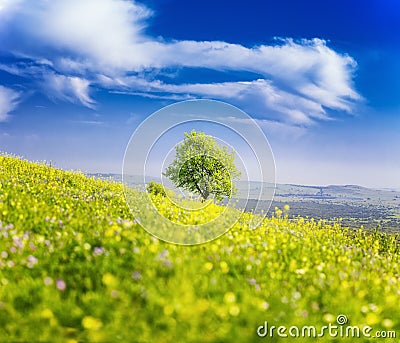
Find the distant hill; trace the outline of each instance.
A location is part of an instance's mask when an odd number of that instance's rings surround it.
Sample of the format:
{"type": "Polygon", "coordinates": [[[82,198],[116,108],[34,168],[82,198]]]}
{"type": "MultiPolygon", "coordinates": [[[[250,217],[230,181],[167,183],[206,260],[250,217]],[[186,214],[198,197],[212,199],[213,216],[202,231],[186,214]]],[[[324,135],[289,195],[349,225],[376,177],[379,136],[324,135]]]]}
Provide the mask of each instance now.
{"type": "MultiPolygon", "coordinates": [[[[342,218],[343,224],[352,227],[358,227],[362,225],[369,230],[379,228],[385,230],[399,232],[400,226],[400,191],[385,189],[375,189],[354,185],[339,185],[317,186],[290,184],[276,184],[274,197],[270,207],[268,195],[273,193],[274,185],[255,181],[249,182],[249,187],[245,181],[237,182],[238,190],[238,198],[246,201],[245,210],[252,211],[258,200],[266,202],[264,207],[270,209],[269,214],[273,213],[275,207],[282,208],[285,204],[290,206],[289,215],[293,217],[298,215],[312,217],[318,219],[333,219],[342,218]],[[264,193],[267,197],[259,197],[262,186],[270,190],[264,193]]],[[[104,179],[111,179],[119,182],[123,181],[120,174],[109,174],[99,173],[88,175],[104,179]]],[[[132,186],[144,186],[144,181],[138,176],[130,176],[125,178],[125,182],[132,186]]],[[[153,177],[149,179],[157,182],[161,182],[160,178],[153,177]]]]}
{"type": "MultiPolygon", "coordinates": [[[[277,183],[275,186],[275,194],[274,199],[281,201],[288,199],[292,201],[300,201],[313,199],[318,200],[332,200],[341,201],[345,200],[352,201],[366,201],[383,203],[386,202],[400,204],[400,191],[388,189],[375,189],[354,185],[333,185],[323,186],[315,185],[281,184],[277,183]]],[[[258,181],[250,181],[249,185],[250,194],[249,198],[253,199],[257,199],[261,187],[273,188],[273,184],[264,184],[258,181]]],[[[86,174],[89,176],[94,176],[103,179],[112,179],[121,183],[122,179],[121,174],[103,173],[96,174],[86,174]]],[[[132,176],[126,177],[125,181],[130,185],[143,185],[144,183],[140,176],[132,176]]],[[[246,181],[239,181],[237,185],[239,189],[239,194],[248,187],[246,181]]],[[[150,177],[149,180],[153,180],[160,183],[161,179],[156,177],[150,177]]],[[[263,201],[268,199],[259,199],[263,201]]]]}

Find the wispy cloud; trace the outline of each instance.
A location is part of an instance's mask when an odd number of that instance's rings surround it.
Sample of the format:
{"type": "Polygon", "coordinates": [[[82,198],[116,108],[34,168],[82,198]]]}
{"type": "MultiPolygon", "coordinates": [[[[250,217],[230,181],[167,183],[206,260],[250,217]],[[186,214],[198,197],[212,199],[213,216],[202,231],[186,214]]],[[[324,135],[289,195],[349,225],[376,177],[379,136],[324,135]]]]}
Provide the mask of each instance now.
{"type": "Polygon", "coordinates": [[[77,121],[76,123],[85,125],[96,126],[101,126],[105,125],[105,122],[101,121],[91,120],[80,120],[82,121],[77,121]]]}
{"type": "Polygon", "coordinates": [[[315,120],[328,120],[329,118],[322,104],[316,100],[299,95],[275,86],[273,82],[269,80],[261,79],[243,82],[237,82],[182,84],[166,84],[159,81],[145,81],[141,79],[129,77],[124,82],[125,87],[130,87],[143,91],[141,92],[125,92],[117,91],[113,93],[119,93],[137,95],[154,98],[181,100],[189,99],[197,97],[209,97],[234,102],[237,106],[245,107],[253,113],[262,118],[267,118],[289,122],[298,125],[309,125],[315,120]]]}
{"type": "Polygon", "coordinates": [[[90,108],[95,108],[95,101],[90,98],[89,93],[89,89],[90,83],[88,80],[74,76],[57,75],[50,73],[44,76],[44,82],[43,86],[49,96],[60,99],[72,102],[79,102],[83,105],[90,108]]]}
{"type": "Polygon", "coordinates": [[[192,99],[194,98],[194,96],[186,95],[170,94],[172,93],[164,94],[160,94],[144,92],[134,91],[110,91],[110,93],[114,94],[118,94],[129,95],[138,96],[153,99],[173,100],[180,101],[192,99]]]}
{"type": "Polygon", "coordinates": [[[15,91],[14,90],[0,85],[0,122],[3,121],[7,120],[8,117],[10,113],[11,112],[16,108],[19,102],[20,98],[20,93],[15,91]]]}
{"type": "Polygon", "coordinates": [[[35,63],[3,67],[11,73],[21,73],[21,69],[32,76],[39,75],[48,87],[50,96],[94,108],[95,101],[89,96],[90,84],[113,91],[129,93],[146,97],[176,100],[197,97],[209,97],[228,101],[243,108],[260,118],[283,121],[292,125],[309,125],[318,120],[330,119],[327,108],[351,113],[361,97],[354,88],[353,80],[356,63],[350,56],[336,52],[322,39],[301,40],[279,39],[272,45],[246,46],[219,41],[169,41],[148,36],[145,32],[147,20],[153,13],[150,9],[134,1],[112,0],[64,0],[27,2],[29,0],[21,0],[12,5],[10,1],[0,12],[0,20],[6,16],[9,24],[0,36],[6,43],[3,48],[28,57],[35,63]],[[181,83],[178,78],[170,78],[169,82],[162,82],[160,76],[165,69],[171,70],[183,68],[206,69],[252,73],[254,80],[243,82],[237,75],[229,82],[220,82],[217,77],[214,82],[203,83],[200,76],[196,83],[181,83]]]}

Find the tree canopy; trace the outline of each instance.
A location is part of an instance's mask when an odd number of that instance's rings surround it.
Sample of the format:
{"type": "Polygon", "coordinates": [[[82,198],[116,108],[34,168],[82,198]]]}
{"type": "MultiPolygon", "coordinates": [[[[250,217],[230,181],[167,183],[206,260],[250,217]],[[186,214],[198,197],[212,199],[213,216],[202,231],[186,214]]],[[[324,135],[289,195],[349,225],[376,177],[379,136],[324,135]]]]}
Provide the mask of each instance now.
{"type": "Polygon", "coordinates": [[[236,188],[232,180],[239,178],[241,174],[237,169],[234,162],[234,151],[229,151],[227,146],[219,146],[213,137],[202,132],[197,132],[194,130],[189,133],[185,132],[183,142],[176,147],[176,153],[174,161],[167,167],[164,175],[170,179],[177,187],[181,187],[191,192],[199,194],[204,202],[210,195],[214,195],[216,200],[222,200],[224,196],[230,197],[236,193],[236,188]]]}

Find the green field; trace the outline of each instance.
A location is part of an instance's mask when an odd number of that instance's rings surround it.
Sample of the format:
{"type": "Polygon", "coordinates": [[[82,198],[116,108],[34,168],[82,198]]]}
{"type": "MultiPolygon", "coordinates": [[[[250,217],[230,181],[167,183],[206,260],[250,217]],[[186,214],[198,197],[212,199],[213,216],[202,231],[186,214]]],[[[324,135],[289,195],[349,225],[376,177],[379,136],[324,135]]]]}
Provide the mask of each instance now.
{"type": "MultiPolygon", "coordinates": [[[[250,214],[244,215],[228,233],[209,243],[196,246],[183,246],[166,243],[151,236],[136,223],[126,203],[122,185],[52,168],[44,164],[27,162],[13,157],[0,156],[0,342],[24,341],[79,342],[266,342],[287,341],[306,342],[315,341],[342,342],[367,341],[398,342],[400,334],[400,253],[397,236],[386,233],[372,233],[300,218],[289,221],[286,211],[277,210],[273,218],[265,219],[260,227],[254,230],[249,229],[250,214]],[[323,338],[281,338],[274,332],[273,337],[258,338],[257,328],[266,321],[271,326],[315,326],[318,330],[325,325],[337,325],[336,318],[340,314],[347,315],[348,325],[372,327],[371,337],[379,331],[398,337],[385,339],[330,337],[326,331],[323,338]]],[[[175,208],[163,208],[178,221],[185,220],[175,208]]],[[[201,217],[192,220],[207,221],[208,213],[202,212],[201,217]]]]}

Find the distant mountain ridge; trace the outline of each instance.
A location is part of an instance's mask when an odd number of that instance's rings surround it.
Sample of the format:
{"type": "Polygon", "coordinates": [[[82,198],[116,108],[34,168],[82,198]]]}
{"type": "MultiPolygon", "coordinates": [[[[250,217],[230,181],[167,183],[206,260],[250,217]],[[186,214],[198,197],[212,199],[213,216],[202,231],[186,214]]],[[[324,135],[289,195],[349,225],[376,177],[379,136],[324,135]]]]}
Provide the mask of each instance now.
{"type": "MultiPolygon", "coordinates": [[[[393,189],[380,189],[370,188],[362,186],[349,184],[345,185],[331,185],[323,186],[315,185],[281,184],[277,183],[275,186],[275,194],[274,198],[281,200],[280,198],[293,198],[293,200],[310,199],[325,200],[344,199],[353,200],[369,200],[376,199],[382,201],[392,201],[400,198],[400,191],[393,189]]],[[[105,173],[92,173],[85,175],[97,177],[104,179],[112,179],[118,182],[122,182],[122,178],[121,174],[105,173]]],[[[258,198],[259,188],[266,185],[259,181],[250,181],[250,198],[258,198]]],[[[140,176],[133,175],[124,179],[128,184],[135,185],[143,185],[143,181],[140,176]]],[[[237,185],[239,189],[247,189],[247,181],[238,181],[237,185]]],[[[152,180],[161,183],[161,179],[157,177],[149,177],[149,181],[152,180]]],[[[268,185],[265,187],[273,187],[273,185],[268,185]]]]}
{"type": "MultiPolygon", "coordinates": [[[[265,184],[255,181],[249,182],[249,189],[247,189],[247,182],[242,181],[237,184],[239,191],[238,199],[242,202],[246,202],[245,211],[252,211],[258,200],[264,202],[265,208],[269,208],[269,214],[273,213],[276,207],[282,209],[286,204],[290,206],[289,215],[293,217],[299,216],[320,219],[329,219],[342,218],[342,225],[358,228],[362,225],[366,229],[374,230],[377,228],[398,233],[400,226],[400,191],[391,189],[374,189],[356,185],[336,185],[320,186],[289,184],[276,184],[274,189],[272,184],[265,184]],[[267,187],[266,198],[259,197],[261,187],[267,187]],[[270,204],[271,196],[274,192],[273,200],[270,204]],[[239,196],[248,193],[249,197],[239,196]]],[[[86,175],[123,182],[120,174],[105,173],[87,174],[86,175]]],[[[124,180],[131,185],[140,185],[144,188],[143,180],[138,176],[129,176],[124,180]]],[[[160,178],[148,178],[157,182],[161,182],[160,178]]]]}

